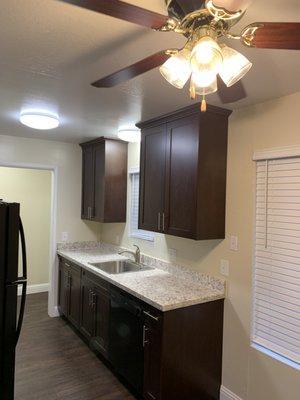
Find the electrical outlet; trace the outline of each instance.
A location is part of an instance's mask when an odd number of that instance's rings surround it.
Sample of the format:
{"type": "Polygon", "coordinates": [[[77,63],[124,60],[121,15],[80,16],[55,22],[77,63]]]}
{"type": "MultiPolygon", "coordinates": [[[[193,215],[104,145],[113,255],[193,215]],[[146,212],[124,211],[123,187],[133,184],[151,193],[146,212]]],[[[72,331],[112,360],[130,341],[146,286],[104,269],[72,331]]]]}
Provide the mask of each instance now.
{"type": "Polygon", "coordinates": [[[68,232],[62,232],[61,235],[61,241],[63,242],[67,242],[68,240],[68,232]]]}
{"type": "Polygon", "coordinates": [[[230,236],[230,250],[234,251],[238,251],[238,237],[236,236],[232,236],[234,235],[230,236]]]}
{"type": "Polygon", "coordinates": [[[169,254],[174,260],[177,256],[177,250],[172,248],[169,248],[168,251],[169,254]]]}
{"type": "Polygon", "coordinates": [[[227,260],[221,260],[220,267],[220,273],[225,276],[229,276],[229,261],[227,260]]]}

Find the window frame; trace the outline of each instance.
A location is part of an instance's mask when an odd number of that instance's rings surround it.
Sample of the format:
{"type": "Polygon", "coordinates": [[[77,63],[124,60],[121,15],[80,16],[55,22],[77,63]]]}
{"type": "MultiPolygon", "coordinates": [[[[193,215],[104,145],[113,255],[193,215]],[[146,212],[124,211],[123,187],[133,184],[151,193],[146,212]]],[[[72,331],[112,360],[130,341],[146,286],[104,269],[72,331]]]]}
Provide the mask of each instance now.
{"type": "Polygon", "coordinates": [[[135,175],[140,174],[140,168],[138,167],[131,167],[128,172],[129,176],[130,186],[130,204],[129,211],[130,209],[129,222],[129,235],[131,238],[135,238],[151,242],[154,242],[155,238],[155,233],[153,232],[133,228],[132,223],[132,216],[134,208],[133,195],[134,186],[133,177],[135,175]]]}
{"type": "Polygon", "coordinates": [[[252,289],[251,320],[250,343],[251,348],[264,354],[295,369],[300,370],[300,363],[289,358],[264,345],[257,343],[254,338],[255,336],[255,299],[255,279],[256,257],[256,221],[257,213],[256,215],[257,193],[257,171],[256,169],[258,161],[276,160],[296,157],[300,157],[300,146],[285,146],[287,147],[264,149],[254,152],[252,159],[255,165],[255,178],[253,184],[254,189],[253,194],[253,201],[254,206],[253,211],[253,235],[252,258],[252,289]]]}

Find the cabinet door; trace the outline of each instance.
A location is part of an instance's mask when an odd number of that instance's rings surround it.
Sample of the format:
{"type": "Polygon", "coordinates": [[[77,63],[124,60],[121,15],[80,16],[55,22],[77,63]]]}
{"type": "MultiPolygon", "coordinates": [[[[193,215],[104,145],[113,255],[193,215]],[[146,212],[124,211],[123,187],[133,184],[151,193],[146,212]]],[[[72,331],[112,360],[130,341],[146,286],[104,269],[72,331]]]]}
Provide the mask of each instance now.
{"type": "Polygon", "coordinates": [[[110,306],[109,293],[97,286],[94,286],[93,291],[93,305],[95,316],[95,325],[94,336],[92,345],[96,351],[100,351],[103,355],[107,355],[108,346],[109,324],[109,314],[110,306]]]}
{"type": "Polygon", "coordinates": [[[63,261],[60,260],[59,265],[59,303],[60,311],[63,315],[67,316],[68,314],[68,300],[69,280],[69,276],[68,269],[65,268],[64,265],[63,261]]]}
{"type": "Polygon", "coordinates": [[[162,333],[160,323],[146,318],[144,326],[144,400],[160,400],[161,398],[161,349],[162,333]]]}
{"type": "Polygon", "coordinates": [[[69,270],[69,287],[70,285],[69,294],[69,312],[68,317],[70,321],[75,327],[79,327],[80,317],[80,311],[81,289],[81,273],[80,269],[73,269],[72,266],[69,270]]]}
{"type": "Polygon", "coordinates": [[[141,150],[140,186],[139,215],[139,228],[145,230],[161,232],[163,223],[162,218],[164,198],[165,176],[165,164],[166,142],[166,127],[165,124],[160,126],[144,129],[142,133],[141,150]]]}
{"type": "Polygon", "coordinates": [[[105,186],[104,188],[105,180],[105,143],[104,141],[94,146],[94,203],[92,211],[92,219],[99,222],[103,221],[104,215],[104,206],[105,186]]]}
{"type": "Polygon", "coordinates": [[[83,148],[82,157],[82,219],[91,219],[93,211],[94,205],[94,154],[92,145],[87,147],[83,148]]]}
{"type": "Polygon", "coordinates": [[[93,282],[85,277],[85,272],[83,271],[81,286],[81,311],[80,326],[80,330],[85,337],[89,340],[94,336],[95,316],[92,306],[93,282]]]}
{"type": "Polygon", "coordinates": [[[166,186],[164,214],[164,232],[171,235],[192,238],[196,235],[197,222],[197,180],[198,158],[199,134],[198,116],[194,115],[179,119],[167,124],[167,144],[166,167],[166,186]]]}

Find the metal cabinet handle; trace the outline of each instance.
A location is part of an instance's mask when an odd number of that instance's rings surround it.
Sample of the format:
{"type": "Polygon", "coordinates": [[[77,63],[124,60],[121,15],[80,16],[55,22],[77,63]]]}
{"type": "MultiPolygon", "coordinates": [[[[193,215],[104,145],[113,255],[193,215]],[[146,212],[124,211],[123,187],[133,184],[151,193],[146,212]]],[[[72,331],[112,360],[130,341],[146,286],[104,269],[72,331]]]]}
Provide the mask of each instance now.
{"type": "Polygon", "coordinates": [[[91,303],[92,308],[95,308],[96,306],[96,301],[97,297],[95,293],[93,291],[92,293],[92,305],[91,303]]]}
{"type": "Polygon", "coordinates": [[[147,394],[151,399],[156,400],[156,397],[154,396],[149,392],[147,392],[147,394]]]}
{"type": "Polygon", "coordinates": [[[145,347],[145,346],[148,342],[148,340],[146,340],[146,333],[148,330],[144,324],[143,326],[143,347],[145,347]]]}
{"type": "Polygon", "coordinates": [[[154,316],[149,312],[145,311],[143,311],[144,314],[156,321],[159,321],[159,318],[154,316]]]}
{"type": "Polygon", "coordinates": [[[89,293],[88,297],[89,303],[89,307],[91,307],[92,301],[92,293],[91,289],[89,289],[89,293]]]}
{"type": "Polygon", "coordinates": [[[70,267],[70,264],[69,264],[65,262],[65,266],[70,267]]]}
{"type": "Polygon", "coordinates": [[[161,214],[163,215],[163,228],[162,229],[164,233],[165,230],[165,213],[161,214]]]}
{"type": "Polygon", "coordinates": [[[159,211],[158,216],[158,231],[162,230],[161,229],[161,223],[160,225],[161,218],[161,214],[159,211]]]}

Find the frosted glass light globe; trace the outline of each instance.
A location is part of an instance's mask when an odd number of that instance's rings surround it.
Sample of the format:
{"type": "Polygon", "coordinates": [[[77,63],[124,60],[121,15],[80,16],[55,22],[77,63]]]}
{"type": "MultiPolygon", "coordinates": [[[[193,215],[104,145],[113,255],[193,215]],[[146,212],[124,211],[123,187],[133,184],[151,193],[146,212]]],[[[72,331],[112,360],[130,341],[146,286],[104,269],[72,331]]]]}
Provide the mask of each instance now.
{"type": "Polygon", "coordinates": [[[193,73],[198,74],[211,72],[217,74],[220,70],[222,66],[223,58],[220,46],[219,46],[215,40],[208,36],[204,36],[206,37],[201,38],[194,48],[192,52],[191,61],[191,66],[193,73]]]}
{"type": "Polygon", "coordinates": [[[239,81],[251,68],[252,64],[245,56],[233,49],[223,44],[222,49],[223,59],[223,63],[220,73],[219,71],[220,76],[228,88],[233,85],[239,81]]]}
{"type": "Polygon", "coordinates": [[[191,74],[190,59],[191,54],[188,49],[184,49],[175,55],[170,57],[160,68],[160,72],[167,81],[178,89],[182,89],[188,80],[191,74]]]}
{"type": "Polygon", "coordinates": [[[57,116],[51,115],[45,113],[25,112],[20,114],[20,122],[24,125],[31,128],[35,129],[44,130],[48,130],[57,128],[59,125],[59,120],[57,116]]]}

